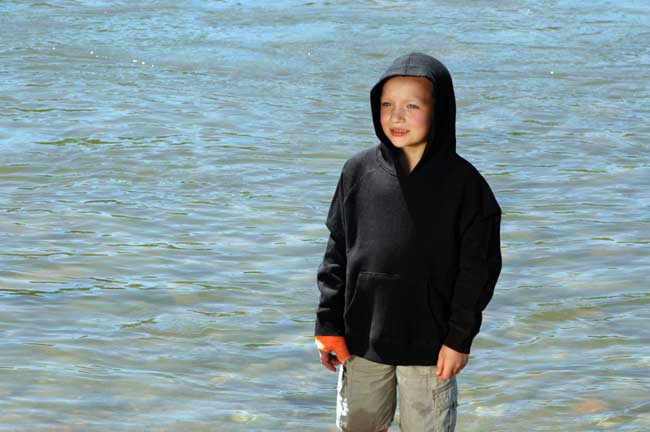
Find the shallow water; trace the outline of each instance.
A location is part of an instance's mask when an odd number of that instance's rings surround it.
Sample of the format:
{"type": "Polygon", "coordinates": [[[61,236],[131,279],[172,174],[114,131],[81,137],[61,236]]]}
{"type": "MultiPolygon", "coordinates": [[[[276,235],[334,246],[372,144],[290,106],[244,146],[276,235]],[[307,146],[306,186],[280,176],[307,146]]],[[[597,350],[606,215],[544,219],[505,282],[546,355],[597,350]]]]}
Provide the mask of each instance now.
{"type": "Polygon", "coordinates": [[[315,273],[326,244],[325,216],[342,163],[356,151],[375,145],[368,105],[368,89],[396,56],[416,49],[438,56],[453,73],[458,103],[458,151],[484,173],[504,211],[502,230],[503,271],[467,367],[460,376],[459,431],[650,430],[650,355],[648,269],[650,264],[649,191],[650,5],[644,1],[599,1],[586,6],[576,1],[469,2],[379,1],[184,2],[4,1],[0,11],[0,430],[333,431],[336,375],[320,367],[311,337],[317,296],[315,273]]]}

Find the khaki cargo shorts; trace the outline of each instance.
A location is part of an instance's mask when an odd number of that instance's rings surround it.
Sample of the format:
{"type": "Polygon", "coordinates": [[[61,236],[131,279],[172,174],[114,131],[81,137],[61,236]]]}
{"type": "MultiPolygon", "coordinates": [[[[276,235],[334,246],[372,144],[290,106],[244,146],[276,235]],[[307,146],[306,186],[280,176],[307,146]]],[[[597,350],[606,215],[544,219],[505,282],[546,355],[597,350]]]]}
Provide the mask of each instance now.
{"type": "Polygon", "coordinates": [[[455,375],[443,382],[438,382],[435,366],[395,366],[376,363],[355,355],[340,366],[337,390],[337,404],[336,417],[337,427],[344,432],[378,432],[387,429],[393,421],[397,403],[397,391],[399,391],[400,428],[402,432],[429,432],[455,431],[458,391],[455,375]]]}

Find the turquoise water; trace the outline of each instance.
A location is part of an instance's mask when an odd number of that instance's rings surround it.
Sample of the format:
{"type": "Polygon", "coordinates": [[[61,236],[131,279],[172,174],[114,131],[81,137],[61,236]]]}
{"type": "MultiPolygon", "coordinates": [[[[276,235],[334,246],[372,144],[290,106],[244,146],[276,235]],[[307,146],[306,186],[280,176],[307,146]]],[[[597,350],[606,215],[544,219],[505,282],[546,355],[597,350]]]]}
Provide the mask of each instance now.
{"type": "Polygon", "coordinates": [[[357,151],[375,145],[368,104],[368,89],[396,56],[415,50],[431,53],[448,65],[454,79],[458,103],[458,151],[484,173],[504,210],[502,229],[503,272],[466,369],[459,376],[459,431],[650,430],[650,354],[648,270],[650,263],[650,158],[648,151],[650,104],[650,5],[645,1],[505,1],[469,1],[213,2],[62,1],[3,1],[0,9],[0,431],[103,431],[107,430],[190,431],[333,431],[336,375],[321,367],[311,336],[317,296],[315,276],[326,242],[325,215],[343,162],[357,151]]]}

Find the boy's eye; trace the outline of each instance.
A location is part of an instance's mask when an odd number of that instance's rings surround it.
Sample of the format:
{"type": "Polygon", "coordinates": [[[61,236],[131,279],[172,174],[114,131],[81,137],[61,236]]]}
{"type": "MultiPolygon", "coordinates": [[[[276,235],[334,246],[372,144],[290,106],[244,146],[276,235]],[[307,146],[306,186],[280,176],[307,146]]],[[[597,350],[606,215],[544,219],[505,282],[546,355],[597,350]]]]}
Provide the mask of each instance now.
{"type": "Polygon", "coordinates": [[[408,104],[407,107],[415,109],[417,109],[420,107],[414,104],[408,104]]]}

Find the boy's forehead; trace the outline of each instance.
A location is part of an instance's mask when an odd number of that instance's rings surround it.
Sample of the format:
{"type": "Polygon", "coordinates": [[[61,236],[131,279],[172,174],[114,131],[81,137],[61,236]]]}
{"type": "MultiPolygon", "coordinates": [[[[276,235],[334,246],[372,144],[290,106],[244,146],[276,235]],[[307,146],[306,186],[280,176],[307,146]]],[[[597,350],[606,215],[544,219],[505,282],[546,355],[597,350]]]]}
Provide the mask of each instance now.
{"type": "Polygon", "coordinates": [[[427,77],[413,76],[396,76],[388,79],[384,84],[382,90],[382,96],[395,95],[413,96],[423,99],[427,99],[433,96],[433,84],[427,77]]]}

